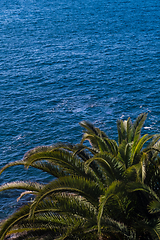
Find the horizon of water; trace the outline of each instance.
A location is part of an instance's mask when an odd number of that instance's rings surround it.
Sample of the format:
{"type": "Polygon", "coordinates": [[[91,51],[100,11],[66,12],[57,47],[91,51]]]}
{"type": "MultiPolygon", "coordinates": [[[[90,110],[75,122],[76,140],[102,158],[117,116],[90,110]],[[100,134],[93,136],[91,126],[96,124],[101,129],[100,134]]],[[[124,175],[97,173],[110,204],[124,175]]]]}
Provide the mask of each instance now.
{"type": "MultiPolygon", "coordinates": [[[[133,121],[141,112],[148,112],[148,117],[144,129],[150,134],[160,132],[160,53],[160,0],[111,0],[74,0],[63,0],[59,1],[45,0],[0,0],[0,132],[0,168],[9,162],[21,159],[27,150],[40,145],[49,145],[60,141],[65,142],[78,143],[81,139],[83,130],[78,123],[83,120],[88,120],[107,133],[109,137],[117,138],[116,123],[117,119],[126,119],[130,116],[133,121]]],[[[17,166],[7,170],[0,175],[0,184],[18,180],[27,180],[47,182],[52,178],[34,169],[27,170],[17,166]]],[[[0,219],[4,218],[24,203],[25,199],[17,204],[16,199],[19,195],[19,191],[7,191],[0,193],[0,219]]]]}

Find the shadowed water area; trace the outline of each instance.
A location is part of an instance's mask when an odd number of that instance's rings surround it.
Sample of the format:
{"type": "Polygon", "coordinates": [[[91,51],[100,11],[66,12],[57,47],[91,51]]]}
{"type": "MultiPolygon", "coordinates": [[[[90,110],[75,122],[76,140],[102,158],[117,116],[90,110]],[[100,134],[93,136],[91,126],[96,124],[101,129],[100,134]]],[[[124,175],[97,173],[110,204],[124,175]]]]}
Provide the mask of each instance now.
{"type": "MultiPolygon", "coordinates": [[[[111,0],[74,0],[0,0],[0,133],[0,168],[9,162],[21,159],[26,151],[40,145],[47,145],[62,141],[74,143],[79,142],[82,136],[82,130],[78,123],[83,120],[89,120],[107,133],[109,137],[116,137],[116,122],[118,118],[125,119],[130,115],[133,120],[141,111],[149,113],[144,129],[149,133],[160,133],[160,27],[160,0],[154,0],[111,0]]],[[[51,177],[34,169],[27,171],[19,166],[8,169],[0,175],[0,184],[17,180],[28,180],[48,182],[51,177]]],[[[21,192],[15,191],[0,193],[0,220],[13,212],[17,207],[16,199],[21,192]]],[[[26,201],[25,197],[18,203],[18,207],[26,201]]]]}

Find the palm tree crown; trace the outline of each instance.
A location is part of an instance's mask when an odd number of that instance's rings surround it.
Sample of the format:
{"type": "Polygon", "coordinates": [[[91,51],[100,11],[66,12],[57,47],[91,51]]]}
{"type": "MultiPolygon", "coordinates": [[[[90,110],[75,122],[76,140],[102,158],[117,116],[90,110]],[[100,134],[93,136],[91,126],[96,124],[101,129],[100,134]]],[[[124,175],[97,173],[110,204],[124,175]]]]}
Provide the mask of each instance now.
{"type": "Polygon", "coordinates": [[[152,135],[145,134],[141,137],[141,131],[147,116],[146,112],[138,116],[133,124],[129,117],[127,121],[118,120],[117,124],[118,134],[118,143],[114,140],[109,138],[105,133],[90,123],[85,121],[79,123],[85,130],[80,144],[59,144],[48,146],[36,147],[25,154],[23,159],[18,161],[9,163],[1,169],[1,173],[9,167],[17,165],[22,165],[27,168],[32,167],[39,169],[46,172],[54,177],[52,181],[46,184],[20,181],[5,184],[0,187],[0,191],[4,191],[10,189],[20,189],[24,190],[18,200],[27,194],[31,194],[35,197],[32,202],[28,202],[0,224],[0,238],[3,239],[9,234],[21,233],[18,239],[40,239],[40,235],[44,239],[80,239],[85,240],[90,239],[160,239],[160,220],[159,216],[160,208],[159,186],[160,182],[159,166],[160,134],[152,135]],[[89,144],[84,144],[87,140],[89,144]]]}

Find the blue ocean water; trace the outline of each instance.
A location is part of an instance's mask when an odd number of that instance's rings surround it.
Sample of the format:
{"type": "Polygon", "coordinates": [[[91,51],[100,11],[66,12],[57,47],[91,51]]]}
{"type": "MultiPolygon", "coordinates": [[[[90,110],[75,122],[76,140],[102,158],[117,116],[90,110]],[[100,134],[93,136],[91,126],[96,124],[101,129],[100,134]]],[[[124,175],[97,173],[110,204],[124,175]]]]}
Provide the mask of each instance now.
{"type": "MultiPolygon", "coordinates": [[[[89,120],[108,134],[116,139],[116,119],[126,119],[129,115],[133,119],[142,112],[148,112],[148,118],[145,125],[146,131],[150,133],[160,133],[160,0],[53,0],[0,0],[0,133],[0,168],[8,163],[22,158],[25,152],[34,147],[41,145],[47,145],[61,141],[75,143],[79,142],[82,136],[82,130],[78,123],[83,120],[89,120]]],[[[0,175],[0,184],[23,179],[46,182],[52,179],[48,175],[34,169],[27,171],[20,167],[15,167],[7,170],[0,175]]],[[[18,191],[0,193],[0,219],[4,218],[22,204],[24,200],[17,204],[16,199],[19,195],[18,191]]]]}

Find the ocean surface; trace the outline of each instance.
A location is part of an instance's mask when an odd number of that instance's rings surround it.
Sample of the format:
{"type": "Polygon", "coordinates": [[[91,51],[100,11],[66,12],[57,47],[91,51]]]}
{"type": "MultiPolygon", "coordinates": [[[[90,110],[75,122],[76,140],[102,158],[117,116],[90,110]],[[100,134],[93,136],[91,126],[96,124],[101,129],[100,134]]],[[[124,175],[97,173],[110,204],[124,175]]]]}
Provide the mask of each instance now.
{"type": "MultiPolygon", "coordinates": [[[[90,121],[103,130],[111,137],[117,139],[116,119],[126,119],[130,116],[133,121],[141,112],[148,112],[148,117],[143,130],[152,133],[160,133],[160,0],[154,0],[0,0],[0,168],[10,162],[21,159],[27,150],[37,146],[53,144],[60,141],[65,142],[78,143],[81,139],[83,130],[78,123],[83,120],[90,121]]],[[[22,167],[11,167],[0,175],[0,184],[18,180],[27,180],[47,182],[53,179],[46,174],[31,168],[27,171],[22,167]]],[[[19,195],[19,191],[0,192],[0,219],[3,219],[24,203],[25,198],[17,204],[16,199],[19,195]]]]}

